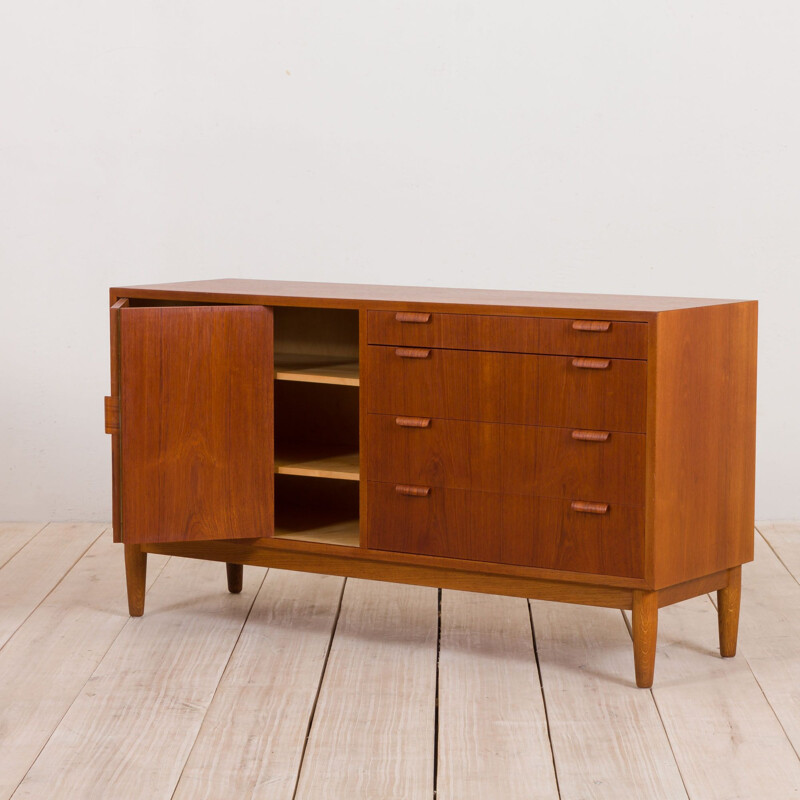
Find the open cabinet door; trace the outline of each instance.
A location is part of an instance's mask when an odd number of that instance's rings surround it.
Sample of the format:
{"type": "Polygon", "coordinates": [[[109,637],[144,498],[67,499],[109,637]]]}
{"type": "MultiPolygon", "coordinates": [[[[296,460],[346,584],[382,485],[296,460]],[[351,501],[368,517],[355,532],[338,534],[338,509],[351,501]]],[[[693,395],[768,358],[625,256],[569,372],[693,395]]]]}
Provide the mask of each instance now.
{"type": "Polygon", "coordinates": [[[192,306],[184,307],[123,307],[119,309],[119,432],[120,436],[119,519],[122,540],[127,543],[175,542],[272,536],[273,530],[273,331],[271,310],[262,306],[192,306]]]}

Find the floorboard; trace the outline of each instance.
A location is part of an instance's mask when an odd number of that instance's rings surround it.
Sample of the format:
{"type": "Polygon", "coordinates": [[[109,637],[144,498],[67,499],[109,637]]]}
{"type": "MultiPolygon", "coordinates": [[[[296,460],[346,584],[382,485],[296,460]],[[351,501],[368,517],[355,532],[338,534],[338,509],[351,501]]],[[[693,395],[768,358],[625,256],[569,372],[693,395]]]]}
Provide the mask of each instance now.
{"type": "Polygon", "coordinates": [[[641,800],[678,800],[686,795],[669,743],[650,692],[635,688],[631,640],[620,611],[533,601],[531,607],[553,750],[562,800],[618,800],[623,797],[641,800]]]}
{"type": "MultiPolygon", "coordinates": [[[[3,736],[0,751],[0,800],[10,797],[83,687],[128,620],[123,559],[121,547],[112,543],[110,532],[98,540],[21,626],[0,653],[0,732],[14,732],[3,736]]],[[[167,559],[156,556],[151,558],[148,573],[149,584],[156,578],[167,559]]]]}
{"type": "Polygon", "coordinates": [[[246,569],[243,592],[237,596],[227,593],[224,567],[219,563],[172,558],[148,592],[144,618],[130,619],[61,722],[13,797],[34,800],[76,800],[80,798],[124,798],[128,800],[169,800],[264,575],[263,569],[246,569]]]}
{"type": "Polygon", "coordinates": [[[800,797],[800,762],[745,659],[740,656],[730,659],[719,657],[716,610],[707,595],[660,610],[654,696],[691,800],[745,800],[800,797]]]}
{"type": "Polygon", "coordinates": [[[787,800],[800,795],[800,524],[760,523],[754,564],[745,565],[738,657],[720,659],[713,594],[661,609],[654,690],[635,689],[630,631],[619,611],[530,601],[487,595],[445,591],[428,588],[245,567],[243,594],[228,594],[224,564],[150,555],[145,617],[127,617],[122,549],[99,524],[0,524],[0,799],[57,800],[211,800],[237,798],[280,800],[434,800],[481,800],[619,800],[787,800]]]}
{"type": "Polygon", "coordinates": [[[175,794],[175,800],[218,800],[222,798],[246,798],[267,797],[271,800],[292,800],[309,722],[329,648],[343,587],[343,578],[273,570],[269,571],[207,714],[175,794]]]}
{"type": "Polygon", "coordinates": [[[800,522],[787,522],[759,523],[757,527],[762,536],[767,542],[777,557],[796,580],[800,583],[800,522]]]}
{"type": "Polygon", "coordinates": [[[431,800],[433,793],[433,762],[438,616],[438,592],[431,588],[349,579],[345,587],[341,610],[301,770],[297,800],[318,800],[322,798],[353,798],[375,800],[431,800]]]}
{"type": "Polygon", "coordinates": [[[800,562],[800,535],[788,536],[783,540],[767,528],[763,528],[784,560],[780,562],[773,551],[760,537],[756,536],[756,560],[744,567],[739,642],[739,656],[745,658],[795,751],[800,754],[800,585],[783,566],[800,562]]]}
{"type": "Polygon", "coordinates": [[[494,797],[510,800],[559,800],[534,649],[528,603],[523,599],[444,590],[442,594],[439,670],[439,694],[437,800],[479,800],[494,797]]]}
{"type": "Polygon", "coordinates": [[[50,523],[24,546],[0,569],[0,648],[4,645],[19,627],[81,557],[104,530],[105,525],[90,523],[50,523]]]}
{"type": "Polygon", "coordinates": [[[45,523],[15,522],[0,523],[0,568],[10,559],[38,533],[45,527],[45,523]]]}

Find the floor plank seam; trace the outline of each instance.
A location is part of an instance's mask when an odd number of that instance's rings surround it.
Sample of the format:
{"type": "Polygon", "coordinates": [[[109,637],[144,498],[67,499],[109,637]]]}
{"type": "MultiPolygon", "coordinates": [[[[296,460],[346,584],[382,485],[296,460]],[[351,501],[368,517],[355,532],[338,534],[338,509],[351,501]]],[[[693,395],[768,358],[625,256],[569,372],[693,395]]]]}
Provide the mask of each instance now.
{"type": "Polygon", "coordinates": [[[264,574],[257,590],[253,593],[253,597],[238,634],[220,675],[210,701],[197,728],[197,733],[190,749],[182,766],[180,773],[173,789],[170,795],[171,800],[175,795],[179,786],[187,765],[190,760],[202,730],[208,712],[212,705],[241,638],[243,632],[253,610],[257,598],[264,584],[267,574],[270,570],[266,569],[264,574]]]}
{"type": "Polygon", "coordinates": [[[9,555],[7,559],[4,562],[0,563],[0,570],[14,558],[42,533],[43,530],[51,524],[50,522],[46,522],[18,549],[9,555]]]}
{"type": "MultiPolygon", "coordinates": [[[[26,778],[31,769],[35,766],[39,758],[45,749],[76,701],[81,695],[89,682],[92,678],[119,637],[130,622],[130,616],[121,627],[99,659],[95,668],[92,672],[86,679],[74,696],[69,704],[45,740],[32,761],[28,769],[14,789],[10,796],[11,800],[26,778]]],[[[156,582],[163,571],[170,558],[168,557],[161,566],[152,582],[151,587],[156,582]]]]}
{"type": "Polygon", "coordinates": [[[296,800],[306,753],[320,694],[328,664],[329,659],[337,629],[342,607],[344,593],[349,579],[345,578],[342,584],[337,609],[323,663],[317,688],[310,712],[305,736],[298,766],[294,789],[292,795],[292,800],[296,800]]]}
{"type": "Polygon", "coordinates": [[[436,667],[435,690],[434,717],[434,736],[433,759],[433,799],[436,800],[438,791],[439,719],[439,689],[440,667],[441,644],[442,622],[442,589],[438,588],[438,617],[436,667]]]}
{"type": "MultiPolygon", "coordinates": [[[[662,716],[660,708],[652,687],[648,691],[652,700],[673,759],[684,789],[687,798],[691,798],[678,758],[676,756],[674,748],[662,716]]],[[[622,617],[631,640],[633,640],[633,634],[630,620],[623,610],[620,610],[622,617]]]]}
{"type": "Polygon", "coordinates": [[[767,537],[756,525],[755,528],[756,531],[780,563],[798,585],[800,585],[800,580],[794,574],[790,568],[788,567],[767,537]]]}
{"type": "MultiPolygon", "coordinates": [[[[7,638],[0,646],[0,652],[4,649],[33,614],[50,596],[61,584],[68,575],[94,545],[110,528],[104,528],[88,545],[77,558],[64,572],[55,584],[48,590],[7,638]]],[[[28,544],[40,535],[41,530],[22,548],[15,555],[15,556],[22,552],[28,544]]],[[[50,525],[52,523],[48,523],[42,531],[50,525]]]]}
{"type": "Polygon", "coordinates": [[[527,599],[532,640],[535,660],[540,690],[542,698],[546,729],[550,750],[558,799],[562,797],[552,737],[545,690],[544,688],[535,630],[530,599],[527,599]]]}

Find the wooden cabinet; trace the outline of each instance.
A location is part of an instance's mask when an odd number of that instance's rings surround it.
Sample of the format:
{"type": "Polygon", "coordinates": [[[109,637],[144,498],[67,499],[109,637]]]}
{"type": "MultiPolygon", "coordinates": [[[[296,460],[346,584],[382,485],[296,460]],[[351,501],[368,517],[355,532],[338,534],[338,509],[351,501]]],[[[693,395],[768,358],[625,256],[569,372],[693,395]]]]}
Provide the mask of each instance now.
{"type": "Polygon", "coordinates": [[[658,607],[714,590],[720,592],[721,653],[734,655],[741,565],[752,559],[757,306],[755,302],[447,290],[223,280],[111,290],[112,392],[106,400],[106,430],[111,434],[115,539],[124,542],[131,613],[142,614],[147,552],[226,561],[230,590],[237,591],[244,563],[632,609],[637,684],[652,684],[658,607]]]}

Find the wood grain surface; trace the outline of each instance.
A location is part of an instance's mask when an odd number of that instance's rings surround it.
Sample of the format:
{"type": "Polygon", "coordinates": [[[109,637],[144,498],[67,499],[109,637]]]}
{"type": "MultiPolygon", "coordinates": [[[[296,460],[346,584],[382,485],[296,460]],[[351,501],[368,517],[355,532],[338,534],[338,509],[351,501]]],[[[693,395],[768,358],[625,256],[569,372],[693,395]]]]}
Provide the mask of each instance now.
{"type": "MultiPolygon", "coordinates": [[[[28,618],[15,635],[0,651],[0,728],[4,745],[0,749],[0,800],[10,798],[71,705],[128,621],[122,560],[119,549],[107,533],[99,538],[28,618]]],[[[151,556],[149,579],[153,582],[165,565],[167,557],[151,556]]],[[[84,524],[90,537],[96,535],[97,525],[84,524]]],[[[32,571],[28,568],[28,579],[35,580],[32,571]]]]}
{"type": "Polygon", "coordinates": [[[381,379],[364,386],[368,412],[409,416],[434,417],[515,424],[543,425],[634,432],[645,432],[646,362],[614,359],[607,370],[581,369],[573,366],[569,357],[449,350],[431,350],[427,358],[399,358],[393,347],[370,345],[367,349],[368,368],[381,379]]]}
{"type": "Polygon", "coordinates": [[[260,590],[246,627],[238,642],[208,711],[174,795],[174,800],[211,800],[267,796],[272,800],[292,800],[301,763],[305,740],[333,632],[344,582],[341,578],[270,570],[260,590]]]}
{"type": "Polygon", "coordinates": [[[568,499],[582,498],[644,507],[644,478],[645,436],[638,434],[604,432],[603,441],[588,441],[574,438],[574,429],[513,425],[427,418],[426,426],[397,424],[395,415],[368,414],[367,419],[367,438],[376,445],[368,448],[366,472],[370,479],[385,482],[412,482],[450,488],[535,495],[568,499]]]}
{"type": "Polygon", "coordinates": [[[369,481],[368,547],[372,548],[498,563],[516,564],[579,572],[634,577],[643,576],[643,509],[613,504],[605,515],[579,513],[572,509],[569,501],[547,498],[454,489],[434,488],[425,496],[408,497],[396,493],[395,485],[369,481]]]}
{"type": "Polygon", "coordinates": [[[126,308],[121,310],[122,529],[125,543],[270,536],[273,524],[273,436],[272,331],[270,310],[260,307],[185,307],[177,308],[126,308]]]}
{"type": "Polygon", "coordinates": [[[397,798],[427,800],[433,794],[433,754],[438,616],[438,602],[436,589],[348,580],[336,631],[309,736],[298,786],[297,800],[316,800],[321,797],[397,798]]]}
{"type": "Polygon", "coordinates": [[[128,622],[90,678],[14,794],[15,800],[70,800],[93,797],[123,797],[127,800],[148,800],[171,796],[264,575],[263,570],[246,570],[243,594],[233,595],[226,591],[224,572],[217,564],[171,559],[153,585],[147,600],[151,612],[140,620],[128,622]]]}
{"type": "Polygon", "coordinates": [[[219,279],[111,288],[110,297],[162,298],[175,300],[322,307],[355,308],[369,307],[373,304],[398,310],[426,312],[433,304],[440,307],[436,310],[485,311],[486,307],[502,309],[504,313],[530,314],[532,310],[541,315],[557,312],[569,316],[571,312],[586,311],[582,318],[597,319],[597,311],[603,311],[602,319],[639,319],[645,321],[658,312],[676,309],[690,308],[734,302],[730,300],[619,295],[552,293],[521,291],[329,283],[240,279],[219,279]]]}
{"type": "Polygon", "coordinates": [[[460,800],[497,797],[506,800],[558,800],[558,796],[543,699],[537,673],[528,606],[525,600],[447,591],[442,591],[440,632],[437,800],[460,800]]]}

